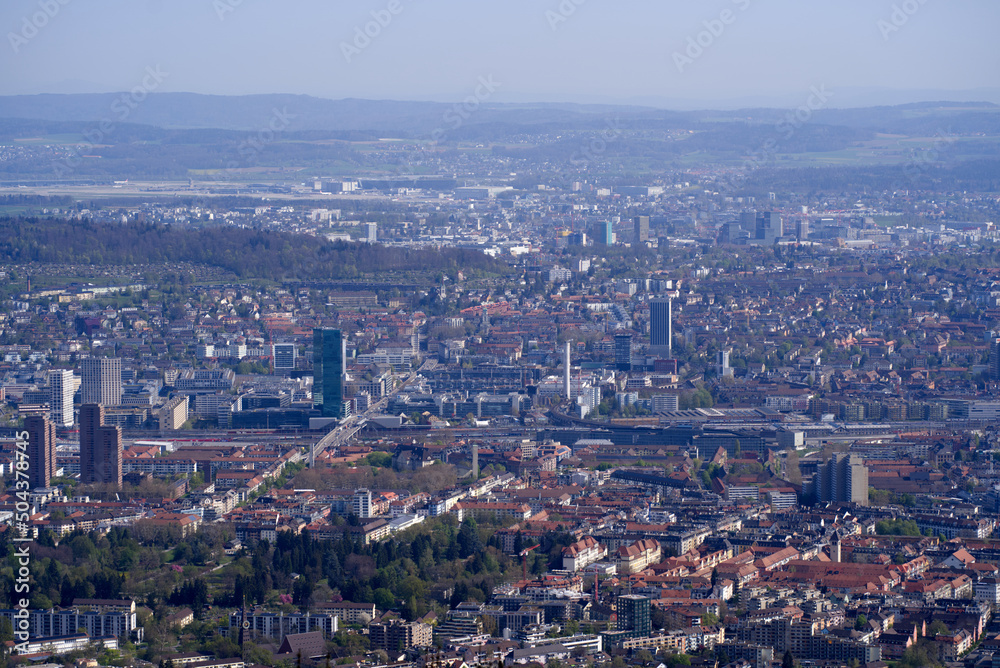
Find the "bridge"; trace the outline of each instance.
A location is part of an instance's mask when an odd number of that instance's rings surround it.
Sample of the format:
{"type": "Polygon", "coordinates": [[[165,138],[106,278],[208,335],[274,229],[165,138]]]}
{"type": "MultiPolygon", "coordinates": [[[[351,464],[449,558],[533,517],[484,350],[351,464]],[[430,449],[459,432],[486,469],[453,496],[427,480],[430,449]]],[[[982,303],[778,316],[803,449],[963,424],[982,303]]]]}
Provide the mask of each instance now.
{"type": "Polygon", "coordinates": [[[314,466],[316,457],[320,455],[329,447],[340,447],[356,436],[367,424],[369,418],[378,414],[387,406],[391,398],[397,394],[423,370],[429,370],[436,366],[436,360],[426,360],[419,369],[413,371],[389,393],[371,406],[362,414],[348,417],[330,432],[325,435],[311,447],[309,461],[310,467],[314,466]]]}

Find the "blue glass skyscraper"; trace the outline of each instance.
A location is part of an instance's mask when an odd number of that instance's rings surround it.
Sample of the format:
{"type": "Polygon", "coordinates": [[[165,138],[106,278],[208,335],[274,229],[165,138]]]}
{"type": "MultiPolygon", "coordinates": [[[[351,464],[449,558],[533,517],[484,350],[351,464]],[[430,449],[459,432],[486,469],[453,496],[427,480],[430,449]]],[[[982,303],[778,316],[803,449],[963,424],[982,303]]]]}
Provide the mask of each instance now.
{"type": "Polygon", "coordinates": [[[340,330],[315,328],[313,332],[313,360],[314,364],[313,375],[313,394],[314,406],[321,411],[322,417],[344,418],[343,383],[345,356],[345,341],[340,330]]]}

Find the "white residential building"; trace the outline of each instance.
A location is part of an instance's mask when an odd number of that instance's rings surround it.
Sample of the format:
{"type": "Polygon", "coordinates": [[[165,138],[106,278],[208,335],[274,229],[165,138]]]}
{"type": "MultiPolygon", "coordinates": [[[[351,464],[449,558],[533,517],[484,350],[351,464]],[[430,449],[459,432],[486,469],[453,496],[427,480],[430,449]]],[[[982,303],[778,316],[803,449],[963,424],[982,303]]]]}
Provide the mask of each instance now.
{"type": "Polygon", "coordinates": [[[82,391],[81,404],[99,404],[105,406],[116,406],[121,405],[123,391],[121,369],[121,358],[87,358],[82,361],[82,391]]]}
{"type": "Polygon", "coordinates": [[[73,371],[67,370],[54,370],[49,372],[50,402],[50,419],[58,427],[72,427],[74,423],[74,413],[73,398],[76,388],[73,371]]]}

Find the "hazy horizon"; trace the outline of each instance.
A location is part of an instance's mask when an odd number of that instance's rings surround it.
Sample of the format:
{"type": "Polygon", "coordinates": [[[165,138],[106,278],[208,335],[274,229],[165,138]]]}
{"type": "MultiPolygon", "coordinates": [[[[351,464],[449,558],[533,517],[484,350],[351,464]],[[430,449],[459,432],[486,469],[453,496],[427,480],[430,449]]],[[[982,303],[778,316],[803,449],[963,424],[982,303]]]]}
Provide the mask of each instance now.
{"type": "Polygon", "coordinates": [[[376,0],[335,7],[313,0],[279,8],[259,0],[109,0],[97,8],[70,0],[17,0],[0,7],[0,19],[8,44],[0,49],[0,63],[8,74],[0,83],[0,95],[119,92],[145,85],[147,92],[187,92],[212,95],[301,94],[322,98],[449,102],[477,96],[481,102],[526,104],[559,103],[630,105],[682,109],[738,108],[759,106],[792,107],[807,103],[815,89],[828,91],[823,107],[848,107],[901,104],[921,101],[1000,102],[1000,51],[992,45],[992,32],[1000,17],[1000,4],[986,0],[966,0],[947,4],[930,0],[829,0],[805,4],[791,0],[718,0],[693,6],[676,6],[645,0],[610,4],[596,0],[516,0],[475,4],[450,1],[376,0]],[[161,73],[150,88],[149,68],[161,73]]]}

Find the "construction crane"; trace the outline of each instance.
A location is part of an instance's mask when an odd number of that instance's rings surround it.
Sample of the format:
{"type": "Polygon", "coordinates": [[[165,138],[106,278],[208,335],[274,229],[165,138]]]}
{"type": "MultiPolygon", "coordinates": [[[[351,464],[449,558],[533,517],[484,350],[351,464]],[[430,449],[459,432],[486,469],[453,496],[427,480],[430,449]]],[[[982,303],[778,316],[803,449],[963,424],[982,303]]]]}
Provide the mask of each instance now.
{"type": "Polygon", "coordinates": [[[540,543],[520,551],[519,555],[522,559],[522,570],[523,580],[527,582],[526,567],[526,558],[528,554],[540,546],[540,543]]]}

